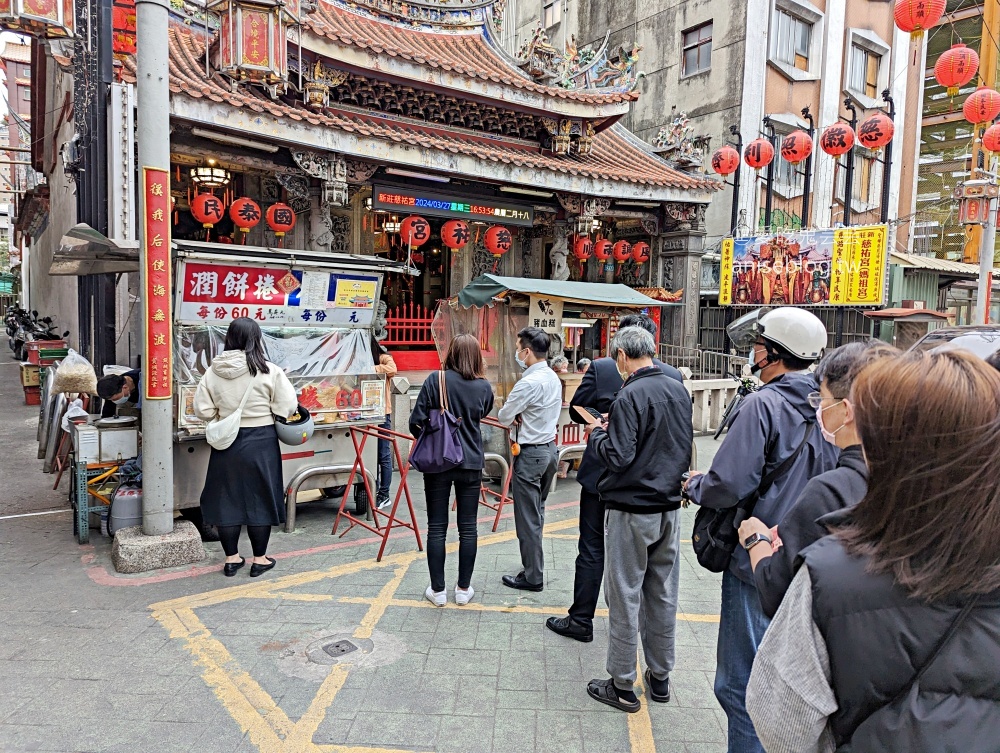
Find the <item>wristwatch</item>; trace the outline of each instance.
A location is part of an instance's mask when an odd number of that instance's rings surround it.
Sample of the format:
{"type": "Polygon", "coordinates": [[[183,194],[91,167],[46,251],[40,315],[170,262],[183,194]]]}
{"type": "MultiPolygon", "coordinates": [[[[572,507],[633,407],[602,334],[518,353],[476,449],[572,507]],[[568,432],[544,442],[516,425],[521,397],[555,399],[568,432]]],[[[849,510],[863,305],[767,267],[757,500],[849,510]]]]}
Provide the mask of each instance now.
{"type": "Polygon", "coordinates": [[[757,532],[753,532],[743,543],[743,547],[748,551],[754,546],[762,541],[771,544],[772,540],[768,535],[757,532]]]}

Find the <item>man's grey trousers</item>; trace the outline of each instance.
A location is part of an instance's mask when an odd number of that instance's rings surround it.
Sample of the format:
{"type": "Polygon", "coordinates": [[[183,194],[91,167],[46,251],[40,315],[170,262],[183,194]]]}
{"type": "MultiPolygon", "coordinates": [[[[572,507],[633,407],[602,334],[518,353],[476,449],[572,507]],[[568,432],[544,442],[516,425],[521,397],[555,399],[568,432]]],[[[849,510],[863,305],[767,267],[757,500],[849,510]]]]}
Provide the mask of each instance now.
{"type": "Polygon", "coordinates": [[[542,585],[544,570],[543,543],[544,505],[557,469],[558,452],[554,442],[543,445],[522,446],[520,453],[514,460],[512,483],[512,494],[514,502],[514,520],[525,578],[531,585],[542,585]]]}

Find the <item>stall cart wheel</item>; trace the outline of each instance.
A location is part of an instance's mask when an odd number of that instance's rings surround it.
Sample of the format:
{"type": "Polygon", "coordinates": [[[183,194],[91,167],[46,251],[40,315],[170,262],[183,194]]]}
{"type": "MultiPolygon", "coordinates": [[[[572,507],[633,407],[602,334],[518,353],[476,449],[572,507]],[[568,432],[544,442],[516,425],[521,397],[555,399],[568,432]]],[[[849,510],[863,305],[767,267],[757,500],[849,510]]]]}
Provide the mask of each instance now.
{"type": "Polygon", "coordinates": [[[367,492],[363,483],[354,485],[355,514],[360,516],[367,514],[369,505],[369,500],[367,492]]]}

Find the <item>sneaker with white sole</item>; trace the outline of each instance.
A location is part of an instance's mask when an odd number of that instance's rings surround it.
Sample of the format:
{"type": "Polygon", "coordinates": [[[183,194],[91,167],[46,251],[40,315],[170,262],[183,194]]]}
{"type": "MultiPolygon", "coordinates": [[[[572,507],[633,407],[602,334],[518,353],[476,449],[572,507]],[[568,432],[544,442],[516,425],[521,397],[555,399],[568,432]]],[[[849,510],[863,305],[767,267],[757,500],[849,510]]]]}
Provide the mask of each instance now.
{"type": "Polygon", "coordinates": [[[439,592],[435,592],[431,586],[428,586],[425,592],[425,598],[437,607],[444,607],[447,602],[447,591],[443,590],[439,592]]]}
{"type": "Polygon", "coordinates": [[[475,593],[474,588],[470,585],[468,589],[455,588],[455,604],[462,606],[467,605],[472,599],[475,593]]]}

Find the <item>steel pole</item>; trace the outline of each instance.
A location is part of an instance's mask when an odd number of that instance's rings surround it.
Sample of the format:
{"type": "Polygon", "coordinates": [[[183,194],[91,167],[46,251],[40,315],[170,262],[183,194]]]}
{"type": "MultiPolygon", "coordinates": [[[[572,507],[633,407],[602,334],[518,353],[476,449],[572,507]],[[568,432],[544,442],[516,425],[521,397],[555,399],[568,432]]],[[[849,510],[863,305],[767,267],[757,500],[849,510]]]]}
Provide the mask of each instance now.
{"type": "MultiPolygon", "coordinates": [[[[802,210],[801,227],[804,229],[811,226],[810,219],[811,187],[812,177],[813,156],[812,150],[805,161],[804,168],[802,210]]],[[[810,138],[815,141],[815,124],[813,115],[811,114],[809,105],[801,110],[801,114],[808,121],[809,125],[807,132],[810,138]]]]}
{"type": "Polygon", "coordinates": [[[737,168],[733,176],[733,195],[731,207],[731,212],[730,233],[735,237],[736,228],[738,223],[740,176],[743,158],[743,143],[741,134],[739,133],[738,126],[730,126],[730,132],[736,139],[736,149],[740,157],[737,168]]]}
{"type": "MultiPolygon", "coordinates": [[[[765,212],[764,216],[765,232],[770,234],[772,225],[773,202],[774,190],[774,158],[773,156],[767,168],[765,199],[765,212]]],[[[769,117],[765,117],[763,123],[768,132],[768,140],[775,152],[777,151],[775,143],[775,129],[769,117]]]]}
{"type": "MultiPolygon", "coordinates": [[[[851,222],[853,191],[854,163],[854,146],[845,154],[845,182],[844,199],[843,222],[843,226],[850,226],[851,222]]],[[[851,117],[848,122],[852,129],[856,132],[857,126],[857,113],[853,103],[849,97],[844,100],[845,108],[851,112],[851,117]]]]}
{"type": "MultiPolygon", "coordinates": [[[[136,0],[137,23],[137,136],[140,171],[142,167],[170,171],[170,157],[168,40],[169,8],[167,0],[136,0]]],[[[151,399],[142,401],[143,433],[142,470],[143,474],[143,533],[147,535],[163,535],[173,532],[173,488],[172,399],[151,399]]],[[[146,291],[145,262],[147,252],[144,227],[139,235],[141,240],[140,291],[146,291]]],[[[151,373],[148,346],[143,345],[143,384],[151,373]]],[[[145,223],[145,192],[139,191],[140,223],[145,223]]],[[[143,319],[144,333],[150,323],[143,319]]]]}
{"type": "MultiPolygon", "coordinates": [[[[890,195],[892,160],[892,142],[884,147],[883,174],[883,182],[881,196],[880,222],[884,223],[888,222],[890,195]]],[[[894,122],[896,113],[894,102],[889,89],[885,89],[882,94],[882,98],[886,103],[888,107],[887,116],[894,122]]]]}
{"type": "Polygon", "coordinates": [[[990,199],[986,226],[981,235],[982,239],[979,254],[979,275],[977,295],[977,305],[976,324],[989,324],[992,277],[994,265],[994,252],[996,239],[998,202],[997,198],[990,199]]]}

